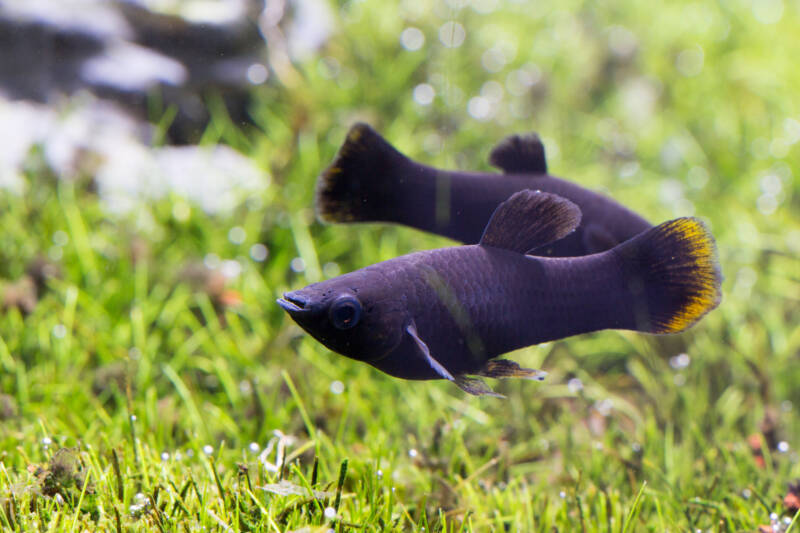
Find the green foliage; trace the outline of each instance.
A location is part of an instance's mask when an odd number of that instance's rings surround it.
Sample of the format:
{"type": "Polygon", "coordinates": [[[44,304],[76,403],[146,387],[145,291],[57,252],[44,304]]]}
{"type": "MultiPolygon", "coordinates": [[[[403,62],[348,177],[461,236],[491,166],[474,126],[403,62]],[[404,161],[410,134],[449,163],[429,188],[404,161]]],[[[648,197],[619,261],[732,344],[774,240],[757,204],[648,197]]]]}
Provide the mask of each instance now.
{"type": "Polygon", "coordinates": [[[292,71],[275,72],[268,85],[255,90],[254,127],[237,127],[210,101],[215,119],[204,138],[246,149],[271,177],[271,186],[230,213],[212,216],[176,197],[149,203],[128,216],[109,215],[86,184],[55,180],[33,153],[27,173],[31,192],[23,197],[0,193],[0,275],[5,295],[0,334],[0,525],[11,530],[299,530],[551,531],[616,531],[753,530],[781,512],[786,484],[799,476],[800,392],[800,218],[800,110],[797,103],[798,5],[780,2],[672,3],[543,3],[475,1],[475,8],[456,2],[344,2],[335,15],[337,31],[321,51],[292,71]],[[551,373],[544,383],[503,381],[493,385],[509,399],[472,399],[446,382],[403,382],[329,352],[295,327],[273,301],[285,290],[420,248],[452,244],[411,230],[378,226],[322,227],[312,211],[314,181],[356,119],[367,120],[408,155],[439,166],[486,170],[489,148],[509,133],[536,130],[544,137],[551,173],[606,191],[655,222],[693,213],[708,219],[718,240],[725,281],[723,304],[690,332],[677,337],[650,338],[626,332],[603,332],[522,350],[513,358],[551,373]],[[220,259],[238,259],[242,271],[225,286],[203,267],[220,259]],[[438,34],[446,21],[456,21],[466,34],[461,47],[444,47],[438,34]],[[402,48],[399,35],[408,26],[422,30],[426,43],[416,52],[402,48]],[[436,94],[430,106],[414,102],[414,88],[426,82],[436,94]],[[264,243],[270,255],[262,263],[249,257],[253,244],[264,243]],[[228,239],[233,227],[242,228],[244,242],[228,239]],[[306,268],[296,273],[289,265],[299,256],[306,268]]]}

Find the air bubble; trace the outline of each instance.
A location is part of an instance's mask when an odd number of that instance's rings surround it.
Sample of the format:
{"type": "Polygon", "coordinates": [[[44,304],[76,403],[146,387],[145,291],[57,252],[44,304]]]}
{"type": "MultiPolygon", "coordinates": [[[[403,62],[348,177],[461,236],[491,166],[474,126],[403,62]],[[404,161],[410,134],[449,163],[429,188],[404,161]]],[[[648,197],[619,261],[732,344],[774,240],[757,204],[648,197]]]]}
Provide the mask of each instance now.
{"type": "Polygon", "coordinates": [[[454,21],[447,21],[439,28],[439,38],[443,45],[449,48],[455,48],[461,46],[465,39],[466,32],[463,25],[454,21]]]}
{"type": "Polygon", "coordinates": [[[305,261],[301,257],[296,257],[290,261],[290,266],[291,270],[296,273],[301,273],[305,271],[306,267],[305,261]]]}
{"type": "Polygon", "coordinates": [[[229,230],[228,234],[228,238],[231,243],[236,244],[241,244],[245,241],[246,237],[246,233],[244,229],[240,226],[235,226],[229,230]]]}
{"type": "Polygon", "coordinates": [[[426,106],[431,104],[435,97],[435,89],[429,83],[423,83],[416,86],[413,91],[413,98],[416,103],[420,105],[426,106]]]}
{"type": "Polygon", "coordinates": [[[256,243],[251,246],[250,251],[250,256],[254,261],[258,262],[262,262],[267,259],[268,254],[268,250],[265,245],[260,243],[256,243]]]}
{"type": "Polygon", "coordinates": [[[425,37],[423,33],[420,29],[413,27],[408,27],[402,31],[400,38],[401,44],[406,50],[413,51],[419,50],[424,45],[425,37]]]}

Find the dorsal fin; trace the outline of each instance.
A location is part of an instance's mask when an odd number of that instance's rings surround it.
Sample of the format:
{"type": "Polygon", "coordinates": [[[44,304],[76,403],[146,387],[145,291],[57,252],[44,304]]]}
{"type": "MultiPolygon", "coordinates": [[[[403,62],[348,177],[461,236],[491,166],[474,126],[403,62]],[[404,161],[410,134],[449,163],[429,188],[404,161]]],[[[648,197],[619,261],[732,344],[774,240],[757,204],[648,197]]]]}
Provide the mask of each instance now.
{"type": "Polygon", "coordinates": [[[516,193],[496,208],[485,229],[479,244],[524,253],[562,238],[576,229],[580,223],[581,217],[580,208],[568,200],[553,194],[530,190],[524,190],[516,193]]]}
{"type": "Polygon", "coordinates": [[[519,173],[547,174],[547,166],[544,147],[538,135],[532,133],[527,135],[512,135],[504,139],[494,147],[490,154],[489,159],[490,164],[502,170],[505,174],[519,173]]]}

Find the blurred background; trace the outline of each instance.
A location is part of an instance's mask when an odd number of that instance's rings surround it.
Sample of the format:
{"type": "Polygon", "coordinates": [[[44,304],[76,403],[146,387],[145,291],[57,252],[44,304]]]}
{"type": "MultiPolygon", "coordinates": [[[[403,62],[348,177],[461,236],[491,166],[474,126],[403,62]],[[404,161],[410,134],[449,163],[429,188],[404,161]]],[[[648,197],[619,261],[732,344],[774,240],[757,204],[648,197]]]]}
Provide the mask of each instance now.
{"type": "MultiPolygon", "coordinates": [[[[717,2],[527,2],[520,0],[352,1],[162,0],[96,1],[14,0],[0,4],[0,454],[7,501],[81,493],[75,481],[50,494],[43,488],[59,449],[68,447],[79,470],[93,472],[94,504],[77,505],[76,519],[89,528],[112,524],[111,507],[118,505],[126,528],[157,524],[158,494],[193,510],[169,523],[221,527],[204,509],[230,525],[228,496],[216,493],[200,506],[206,486],[239,494],[243,464],[262,485],[310,477],[333,484],[348,459],[343,501],[334,520],[402,529],[567,528],[593,523],[638,525],[662,530],[787,528],[792,515],[787,484],[800,476],[796,449],[800,446],[800,260],[800,101],[797,97],[800,3],[780,0],[717,2]],[[284,291],[412,251],[455,243],[409,229],[377,225],[323,226],[314,218],[314,181],[356,121],[367,121],[409,157],[440,167],[488,171],[487,153],[502,137],[536,130],[544,140],[550,173],[610,195],[655,223],[686,214],[703,217],[716,235],[725,280],[722,305],[685,335],[655,338],[624,332],[602,332],[521,350],[515,360],[551,373],[544,383],[497,382],[507,401],[469,398],[444,382],[402,382],[330,352],[301,332],[273,301],[284,291]],[[202,485],[196,502],[178,490],[190,478],[202,485]],[[104,488],[122,462],[121,488],[104,488]],[[209,476],[209,456],[220,476],[209,476]]],[[[278,529],[324,524],[330,518],[293,493],[263,491],[252,515],[278,529]]],[[[64,510],[52,503],[37,511],[3,511],[4,526],[43,524],[64,510]]]]}

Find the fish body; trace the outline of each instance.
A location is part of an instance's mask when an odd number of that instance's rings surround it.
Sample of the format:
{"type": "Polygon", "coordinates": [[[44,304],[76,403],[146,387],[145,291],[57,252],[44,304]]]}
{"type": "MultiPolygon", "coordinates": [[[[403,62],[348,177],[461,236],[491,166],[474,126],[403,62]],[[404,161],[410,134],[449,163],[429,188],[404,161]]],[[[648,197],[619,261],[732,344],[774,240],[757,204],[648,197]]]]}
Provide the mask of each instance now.
{"type": "Polygon", "coordinates": [[[441,235],[472,245],[479,241],[487,222],[497,206],[519,190],[531,189],[556,194],[575,203],[582,211],[582,222],[574,232],[562,239],[536,250],[534,254],[559,257],[584,255],[607,250],[651,227],[647,220],[610,198],[562,179],[548,175],[543,146],[536,136],[512,136],[505,139],[492,150],[489,160],[505,174],[450,171],[440,170],[414,161],[399,152],[366,124],[356,124],[351,129],[335,160],[318,178],[316,204],[319,217],[326,222],[387,222],[401,224],[441,235]]]}
{"type": "Polygon", "coordinates": [[[571,202],[545,192],[521,191],[498,207],[478,244],[418,252],[383,262],[286,294],[278,302],[301,327],[332,350],[371,365],[391,375],[407,379],[450,379],[472,394],[484,394],[489,390],[468,375],[536,377],[536,372],[518,367],[514,362],[496,359],[499,355],[521,347],[608,328],[626,329],[652,333],[670,333],[684,330],[718,304],[720,277],[712,238],[700,221],[688,218],[671,221],[651,229],[608,251],[581,257],[555,258],[531,256],[525,252],[558,240],[575,229],[580,221],[580,210],[571,202]]]}

